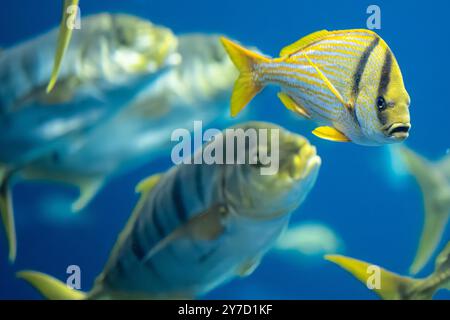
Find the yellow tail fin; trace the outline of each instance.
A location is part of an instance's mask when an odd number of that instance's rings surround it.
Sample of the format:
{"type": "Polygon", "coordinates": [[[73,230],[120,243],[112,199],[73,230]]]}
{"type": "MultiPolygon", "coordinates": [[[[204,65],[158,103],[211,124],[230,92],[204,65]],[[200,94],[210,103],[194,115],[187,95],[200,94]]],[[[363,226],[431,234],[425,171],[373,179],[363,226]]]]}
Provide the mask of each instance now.
{"type": "Polygon", "coordinates": [[[10,173],[8,173],[7,169],[0,167],[0,214],[2,222],[6,235],[8,243],[9,255],[9,261],[14,263],[16,256],[17,248],[15,224],[14,218],[14,214],[12,204],[12,197],[10,187],[10,173]]]}
{"type": "Polygon", "coordinates": [[[325,259],[334,263],[346,270],[354,276],[370,289],[376,292],[382,299],[389,300],[397,300],[406,299],[405,294],[409,287],[411,287],[416,280],[407,277],[403,277],[379,267],[359,260],[339,255],[326,255],[325,259]],[[378,281],[374,278],[379,277],[378,281]]]}
{"type": "Polygon", "coordinates": [[[24,280],[28,282],[42,294],[46,298],[52,300],[81,300],[86,299],[86,294],[80,291],[78,291],[67,286],[67,285],[55,278],[47,275],[43,273],[32,271],[21,271],[16,274],[17,277],[24,280]]]}
{"type": "Polygon", "coordinates": [[[240,74],[234,85],[231,101],[231,115],[234,117],[251,101],[256,94],[262,90],[263,85],[255,81],[254,67],[259,63],[272,61],[268,58],[253,52],[222,36],[221,41],[230,58],[238,69],[240,74]]]}

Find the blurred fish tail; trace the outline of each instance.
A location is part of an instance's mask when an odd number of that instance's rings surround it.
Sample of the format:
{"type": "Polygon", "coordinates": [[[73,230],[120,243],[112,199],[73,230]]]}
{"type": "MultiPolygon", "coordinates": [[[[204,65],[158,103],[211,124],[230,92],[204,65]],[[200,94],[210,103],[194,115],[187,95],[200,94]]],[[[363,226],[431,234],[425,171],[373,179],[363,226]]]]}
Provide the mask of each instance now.
{"type": "Polygon", "coordinates": [[[381,298],[385,300],[399,300],[406,299],[407,293],[421,281],[406,277],[401,276],[369,263],[348,257],[337,255],[326,255],[325,259],[336,264],[351,274],[369,288],[370,288],[381,298]],[[377,284],[377,275],[379,276],[377,284]],[[379,270],[378,274],[375,273],[379,270]]]}
{"type": "Polygon", "coordinates": [[[439,243],[450,215],[450,186],[449,181],[441,167],[427,160],[406,147],[401,147],[400,153],[410,172],[416,179],[422,191],[425,207],[425,213],[424,224],[416,255],[410,269],[410,274],[416,274],[422,269],[429,260],[439,243]]]}
{"type": "Polygon", "coordinates": [[[11,262],[15,262],[17,248],[16,241],[16,234],[15,229],[14,214],[12,204],[12,198],[10,188],[10,174],[7,169],[8,168],[0,166],[0,213],[8,242],[9,258],[11,262]]]}
{"type": "Polygon", "coordinates": [[[50,300],[82,300],[87,298],[87,294],[77,290],[71,288],[66,284],[59,280],[46,274],[34,271],[21,271],[16,274],[17,277],[24,280],[36,289],[46,298],[50,300]]]}
{"type": "Polygon", "coordinates": [[[222,44],[240,73],[238,78],[235,83],[231,100],[231,115],[234,117],[253,99],[255,95],[263,89],[263,84],[256,81],[255,72],[255,66],[260,63],[265,62],[270,62],[270,59],[261,55],[251,51],[224,37],[221,37],[222,44]]]}

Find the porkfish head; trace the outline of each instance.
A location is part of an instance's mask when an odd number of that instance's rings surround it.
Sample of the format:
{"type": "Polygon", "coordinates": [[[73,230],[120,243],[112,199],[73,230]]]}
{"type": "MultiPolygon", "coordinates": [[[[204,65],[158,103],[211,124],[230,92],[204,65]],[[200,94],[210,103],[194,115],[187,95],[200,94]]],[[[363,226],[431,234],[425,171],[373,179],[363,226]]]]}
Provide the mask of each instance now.
{"type": "Polygon", "coordinates": [[[394,55],[386,43],[381,39],[369,57],[367,65],[361,79],[361,91],[358,96],[356,112],[366,143],[362,144],[375,145],[380,145],[401,142],[408,138],[411,126],[409,109],[410,101],[410,97],[404,85],[402,74],[400,68],[394,55]]]}
{"type": "Polygon", "coordinates": [[[321,159],[316,153],[316,148],[309,143],[307,139],[302,136],[295,134],[275,125],[261,122],[251,122],[239,127],[243,129],[255,130],[258,135],[258,143],[245,145],[249,162],[236,167],[235,174],[228,177],[228,197],[234,205],[237,212],[248,217],[259,219],[270,219],[289,214],[302,203],[315,183],[321,163],[321,159]]]}
{"type": "Polygon", "coordinates": [[[148,21],[131,15],[102,13],[85,18],[82,26],[83,35],[82,42],[78,49],[82,52],[81,71],[81,78],[101,78],[113,83],[127,82],[131,77],[156,73],[164,67],[178,64],[181,58],[177,51],[178,41],[176,37],[170,29],[161,26],[155,25],[148,21]]]}

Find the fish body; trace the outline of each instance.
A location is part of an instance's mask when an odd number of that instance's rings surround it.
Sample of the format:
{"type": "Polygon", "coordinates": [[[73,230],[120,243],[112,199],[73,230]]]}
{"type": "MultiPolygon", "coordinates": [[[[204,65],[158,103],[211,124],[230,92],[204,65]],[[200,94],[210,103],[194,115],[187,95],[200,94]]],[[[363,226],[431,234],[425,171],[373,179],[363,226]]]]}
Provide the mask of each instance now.
{"type": "Polygon", "coordinates": [[[57,29],[53,30],[43,35],[6,50],[0,56],[0,127],[2,131],[0,138],[0,170],[4,173],[0,182],[0,211],[9,236],[10,260],[14,260],[16,247],[10,188],[11,180],[17,176],[17,172],[35,162],[55,155],[55,151],[76,138],[78,139],[89,133],[91,129],[110,118],[129,102],[144,87],[154,80],[178,55],[175,51],[177,43],[176,38],[170,30],[132,16],[119,14],[99,14],[84,18],[82,29],[74,32],[71,43],[66,51],[65,62],[61,66],[58,82],[50,93],[45,92],[52,70],[52,58],[57,39],[57,29]]]}
{"type": "MultiPolygon", "coordinates": [[[[143,194],[129,222],[119,237],[104,270],[98,278],[91,292],[85,296],[89,299],[160,298],[192,298],[203,294],[220,284],[238,275],[248,275],[253,271],[266,251],[271,247],[288,223],[291,214],[303,201],[314,184],[320,165],[320,158],[316,155],[315,148],[304,138],[281,129],[279,136],[280,170],[274,175],[261,175],[259,160],[252,164],[181,164],[163,174],[146,179],[136,188],[143,194]]],[[[44,294],[50,278],[34,281],[36,273],[24,273],[27,279],[44,294]]],[[[268,129],[270,133],[279,126],[263,123],[247,123],[237,127],[245,130],[249,128],[268,129]]],[[[214,139],[208,146],[222,148],[225,144],[219,144],[233,136],[226,132],[224,140],[214,139]]],[[[246,145],[246,155],[256,155],[261,147],[246,145]]],[[[201,150],[193,158],[202,157],[201,150]]]]}
{"type": "Polygon", "coordinates": [[[354,276],[366,286],[372,286],[375,293],[381,298],[385,300],[431,300],[435,293],[440,289],[450,290],[450,242],[448,242],[436,259],[434,272],[425,278],[417,279],[399,275],[384,269],[376,265],[348,257],[337,255],[327,255],[325,258],[343,268],[354,276]],[[375,275],[374,270],[379,270],[375,275]],[[375,276],[379,279],[374,281],[375,276]]]}
{"type": "Polygon", "coordinates": [[[81,191],[80,200],[74,203],[73,210],[81,210],[110,176],[127,172],[140,165],[146,164],[159,155],[170,152],[170,147],[174,144],[169,140],[174,130],[185,127],[197,119],[201,119],[205,129],[213,123],[215,127],[223,128],[227,120],[224,110],[228,102],[228,97],[237,72],[220,43],[218,35],[194,34],[178,35],[178,52],[183,62],[171,68],[144,89],[122,110],[109,120],[97,126],[87,135],[63,145],[53,153],[25,168],[21,172],[24,179],[38,179],[64,182],[79,187],[81,191]]]}
{"type": "Polygon", "coordinates": [[[288,109],[320,125],[313,133],[322,138],[335,141],[350,141],[363,145],[380,145],[402,141],[407,138],[411,126],[409,111],[410,98],[404,86],[402,75],[398,64],[388,45],[374,32],[362,29],[331,31],[322,30],[312,34],[281,50],[279,58],[271,58],[257,54],[225,38],[222,41],[231,58],[241,73],[236,82],[231,101],[231,112],[234,117],[259,92],[267,85],[277,85],[280,89],[279,98],[288,109]]]}
{"type": "Polygon", "coordinates": [[[99,14],[82,19],[83,28],[74,32],[72,41],[66,53],[65,62],[61,67],[58,84],[47,95],[46,87],[52,68],[52,57],[57,38],[57,30],[52,30],[45,34],[4,51],[0,56],[0,77],[2,84],[0,91],[0,123],[3,133],[0,139],[0,162],[7,164],[18,162],[23,163],[36,159],[36,155],[46,154],[48,149],[68,136],[81,135],[97,124],[111,116],[130,101],[138,91],[151,82],[157,74],[169,61],[176,48],[176,39],[170,30],[132,16],[122,15],[99,14]],[[158,45],[153,44],[158,40],[158,45]]]}

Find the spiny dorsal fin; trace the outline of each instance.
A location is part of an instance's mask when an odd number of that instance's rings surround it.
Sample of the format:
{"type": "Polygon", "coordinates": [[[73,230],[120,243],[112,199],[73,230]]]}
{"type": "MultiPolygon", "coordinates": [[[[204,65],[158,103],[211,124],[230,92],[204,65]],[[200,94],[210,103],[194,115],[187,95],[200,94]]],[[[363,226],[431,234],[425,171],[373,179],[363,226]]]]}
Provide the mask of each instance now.
{"type": "Polygon", "coordinates": [[[86,294],[80,291],[73,289],[69,287],[64,283],[57,279],[46,274],[34,271],[21,271],[16,274],[17,277],[26,281],[35,288],[46,298],[52,300],[82,300],[86,298],[86,294]]]}
{"type": "Polygon", "coordinates": [[[319,40],[323,38],[329,34],[329,31],[325,30],[322,30],[315,32],[306,36],[295,42],[283,48],[280,52],[280,56],[286,56],[294,53],[319,40]]]}
{"type": "Polygon", "coordinates": [[[155,185],[157,184],[161,177],[161,174],[155,174],[151,176],[144,179],[140,182],[138,184],[135,189],[136,192],[141,193],[146,193],[152,190],[155,185]]]}

